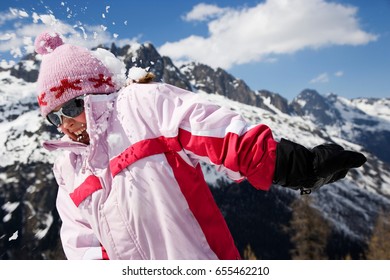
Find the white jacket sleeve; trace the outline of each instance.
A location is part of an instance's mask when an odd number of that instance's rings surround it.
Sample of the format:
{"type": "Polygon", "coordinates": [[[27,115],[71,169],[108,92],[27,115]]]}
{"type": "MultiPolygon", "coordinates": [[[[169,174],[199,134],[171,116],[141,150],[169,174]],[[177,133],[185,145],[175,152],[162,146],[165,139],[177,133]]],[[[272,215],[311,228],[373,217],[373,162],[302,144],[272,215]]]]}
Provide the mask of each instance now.
{"type": "Polygon", "coordinates": [[[170,85],[160,84],[155,96],[155,109],[159,127],[164,135],[177,137],[181,145],[191,159],[203,161],[215,165],[233,180],[239,181],[246,178],[253,186],[259,189],[268,190],[272,183],[275,164],[277,142],[273,138],[270,128],[263,124],[251,125],[238,113],[208,101],[196,94],[170,85]]]}
{"type": "Polygon", "coordinates": [[[57,209],[62,221],[62,225],[60,235],[64,251],[67,258],[76,260],[83,259],[105,259],[104,249],[96,237],[87,221],[83,219],[78,209],[70,197],[61,174],[62,166],[58,164],[55,164],[53,170],[59,187],[57,197],[57,209]]]}

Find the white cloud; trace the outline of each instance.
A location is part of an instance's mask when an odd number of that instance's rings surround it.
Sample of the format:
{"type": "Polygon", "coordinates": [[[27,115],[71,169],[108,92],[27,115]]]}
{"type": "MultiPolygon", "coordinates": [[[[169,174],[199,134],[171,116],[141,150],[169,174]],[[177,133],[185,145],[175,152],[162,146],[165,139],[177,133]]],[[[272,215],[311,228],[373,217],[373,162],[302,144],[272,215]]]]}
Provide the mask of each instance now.
{"type": "MultiPolygon", "coordinates": [[[[330,80],[329,74],[326,72],[320,74],[319,75],[311,80],[310,81],[309,83],[313,84],[316,83],[328,83],[330,80]]],[[[334,72],[333,75],[338,78],[343,76],[344,74],[344,72],[342,71],[336,71],[338,72],[334,72]]]]}
{"type": "Polygon", "coordinates": [[[183,20],[188,21],[204,21],[215,17],[220,16],[228,10],[228,9],[221,8],[215,5],[208,4],[204,3],[199,3],[201,4],[196,5],[191,11],[184,16],[183,15],[183,20]]]}
{"type": "Polygon", "coordinates": [[[323,73],[319,75],[311,80],[310,83],[325,83],[329,82],[329,78],[328,73],[323,73]]]}
{"type": "Polygon", "coordinates": [[[265,59],[264,62],[271,63],[276,63],[278,60],[278,58],[274,57],[269,57],[265,59]]]}
{"type": "Polygon", "coordinates": [[[270,57],[274,57],[279,54],[288,54],[309,48],[317,49],[325,46],[338,45],[357,45],[366,44],[377,39],[376,35],[368,33],[360,28],[357,16],[357,8],[322,0],[268,0],[253,7],[239,8],[219,8],[213,5],[201,4],[194,7],[184,18],[188,20],[207,20],[209,35],[205,37],[193,35],[175,42],[167,42],[159,48],[160,53],[169,56],[176,61],[199,61],[215,67],[229,68],[235,65],[258,61],[263,61],[270,57]],[[209,13],[203,8],[209,6],[209,13]]]}

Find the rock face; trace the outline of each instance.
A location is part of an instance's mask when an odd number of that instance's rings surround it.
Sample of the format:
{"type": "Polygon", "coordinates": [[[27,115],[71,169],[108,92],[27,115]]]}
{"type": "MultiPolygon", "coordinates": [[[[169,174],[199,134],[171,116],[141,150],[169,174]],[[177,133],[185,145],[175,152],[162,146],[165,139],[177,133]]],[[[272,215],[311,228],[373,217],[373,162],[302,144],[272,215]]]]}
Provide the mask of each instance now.
{"type": "Polygon", "coordinates": [[[193,86],[195,90],[203,91],[207,93],[221,95],[226,97],[229,99],[245,104],[255,106],[260,108],[269,109],[263,102],[263,99],[247,86],[245,82],[234,77],[221,68],[214,69],[206,65],[197,63],[191,63],[181,67],[182,71],[193,86]]]}
{"type": "Polygon", "coordinates": [[[314,90],[306,89],[299,94],[293,101],[291,105],[295,113],[301,116],[312,116],[322,125],[329,125],[337,122],[340,118],[340,114],[330,103],[325,97],[321,96],[318,92],[314,90]]]}
{"type": "MultiPolygon", "coordinates": [[[[127,68],[134,66],[146,68],[153,72],[157,79],[198,93],[214,102],[238,111],[252,123],[262,122],[272,127],[276,140],[285,137],[309,147],[328,141],[340,142],[344,147],[362,151],[367,155],[368,161],[364,168],[355,170],[344,180],[322,189],[313,195],[314,201],[313,205],[332,226],[332,237],[327,249],[329,258],[343,258],[347,256],[358,258],[362,256],[378,213],[390,208],[390,147],[387,142],[390,137],[390,100],[365,98],[350,100],[331,94],[324,96],[312,89],[305,89],[290,103],[280,95],[267,90],[252,90],[241,80],[237,79],[224,70],[197,63],[190,63],[177,68],[168,57],[161,56],[152,44],[126,46],[119,48],[113,44],[108,49],[123,60],[127,68]]],[[[12,67],[0,71],[0,259],[64,259],[59,237],[60,221],[55,208],[57,188],[51,169],[55,156],[41,147],[41,141],[58,137],[58,132],[40,116],[35,93],[35,85],[40,61],[33,55],[29,55],[12,67]]],[[[203,170],[217,202],[228,223],[238,247],[242,253],[249,243],[257,256],[263,259],[290,259],[293,245],[289,235],[284,229],[291,219],[291,202],[297,198],[297,193],[274,186],[269,192],[258,192],[246,182],[235,184],[216,172],[211,166],[203,165],[203,170]]]]}

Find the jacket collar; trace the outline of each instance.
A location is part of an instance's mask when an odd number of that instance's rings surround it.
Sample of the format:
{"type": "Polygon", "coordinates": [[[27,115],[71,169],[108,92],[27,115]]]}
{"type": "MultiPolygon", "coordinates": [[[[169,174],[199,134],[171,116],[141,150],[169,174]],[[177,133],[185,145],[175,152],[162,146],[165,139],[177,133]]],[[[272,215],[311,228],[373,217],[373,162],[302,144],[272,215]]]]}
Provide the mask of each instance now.
{"type": "Polygon", "coordinates": [[[66,135],[61,138],[62,139],[56,140],[51,140],[45,141],[41,144],[46,150],[50,151],[54,151],[60,149],[68,150],[72,152],[77,154],[81,154],[85,149],[87,146],[86,144],[73,141],[67,136],[66,135]]]}

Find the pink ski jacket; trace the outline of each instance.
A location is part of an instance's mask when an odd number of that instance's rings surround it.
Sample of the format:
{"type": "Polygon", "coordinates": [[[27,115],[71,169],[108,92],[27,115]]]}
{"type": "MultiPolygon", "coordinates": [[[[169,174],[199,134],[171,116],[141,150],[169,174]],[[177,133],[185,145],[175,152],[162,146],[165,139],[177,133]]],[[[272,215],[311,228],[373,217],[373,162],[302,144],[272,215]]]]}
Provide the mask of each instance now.
{"type": "Polygon", "coordinates": [[[65,137],[44,143],[44,147],[50,150],[63,149],[55,163],[53,170],[59,187],[57,201],[57,208],[62,220],[61,238],[67,259],[239,259],[240,255],[224,219],[218,208],[204,179],[199,162],[203,161],[214,165],[232,179],[238,181],[246,179],[257,189],[268,190],[272,182],[274,170],[277,144],[274,140],[270,129],[264,125],[251,126],[237,113],[201,99],[199,95],[167,84],[152,83],[148,84],[132,84],[115,93],[108,95],[86,95],[85,108],[90,145],[74,142],[65,137]]]}

